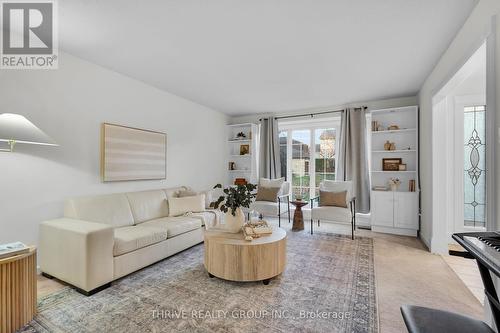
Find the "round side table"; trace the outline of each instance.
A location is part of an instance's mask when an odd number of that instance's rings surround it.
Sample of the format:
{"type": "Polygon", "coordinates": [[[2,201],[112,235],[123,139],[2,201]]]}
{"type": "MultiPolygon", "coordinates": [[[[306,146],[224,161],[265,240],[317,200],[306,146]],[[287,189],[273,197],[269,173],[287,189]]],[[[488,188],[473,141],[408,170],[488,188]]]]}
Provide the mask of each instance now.
{"type": "Polygon", "coordinates": [[[32,320],[37,310],[37,288],[36,265],[36,248],[31,247],[29,252],[2,259],[0,261],[0,333],[8,333],[16,331],[32,320]]]}
{"type": "Polygon", "coordinates": [[[299,231],[304,230],[304,225],[302,207],[307,205],[308,203],[305,201],[292,201],[291,203],[296,207],[295,210],[293,221],[292,231],[299,231]]]}

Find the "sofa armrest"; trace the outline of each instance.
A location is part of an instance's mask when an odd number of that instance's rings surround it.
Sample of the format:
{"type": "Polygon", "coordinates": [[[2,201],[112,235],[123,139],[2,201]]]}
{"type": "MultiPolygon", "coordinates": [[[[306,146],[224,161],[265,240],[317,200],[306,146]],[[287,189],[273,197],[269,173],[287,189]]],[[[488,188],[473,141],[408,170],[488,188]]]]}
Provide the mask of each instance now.
{"type": "Polygon", "coordinates": [[[112,227],[105,224],[67,218],[61,218],[40,223],[39,237],[40,263],[41,271],[86,291],[90,291],[113,280],[113,258],[114,232],[112,227]]]}

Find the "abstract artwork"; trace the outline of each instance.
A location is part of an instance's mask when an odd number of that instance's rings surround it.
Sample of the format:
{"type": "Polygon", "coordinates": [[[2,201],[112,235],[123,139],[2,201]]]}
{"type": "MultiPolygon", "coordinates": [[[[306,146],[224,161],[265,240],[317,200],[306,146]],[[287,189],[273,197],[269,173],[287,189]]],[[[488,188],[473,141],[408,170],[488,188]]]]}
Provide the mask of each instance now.
{"type": "Polygon", "coordinates": [[[166,179],[166,134],[159,132],[134,128],[107,123],[103,123],[102,127],[101,148],[101,171],[103,182],[117,181],[166,179]]]}

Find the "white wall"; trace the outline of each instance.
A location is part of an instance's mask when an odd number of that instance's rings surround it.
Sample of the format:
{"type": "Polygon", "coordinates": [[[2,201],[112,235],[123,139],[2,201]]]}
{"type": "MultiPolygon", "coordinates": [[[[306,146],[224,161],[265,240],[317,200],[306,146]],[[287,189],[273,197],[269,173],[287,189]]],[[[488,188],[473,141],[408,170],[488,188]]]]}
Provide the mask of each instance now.
{"type": "MultiPolygon", "coordinates": [[[[424,83],[419,93],[421,137],[420,135],[422,206],[422,213],[421,236],[428,246],[432,243],[432,223],[439,223],[439,221],[432,221],[432,213],[433,205],[442,204],[443,198],[432,198],[432,191],[432,97],[453,75],[479,47],[487,36],[492,17],[500,11],[500,0],[480,0],[468,19],[424,83]]],[[[496,111],[500,109],[500,19],[496,17],[496,53],[495,57],[497,66],[495,75],[497,83],[496,91],[497,99],[496,111]]],[[[490,105],[490,110],[495,109],[490,105]]]]}
{"type": "Polygon", "coordinates": [[[0,153],[0,243],[19,240],[29,244],[37,244],[38,224],[44,220],[62,216],[63,200],[67,197],[169,187],[179,185],[188,185],[198,189],[206,189],[225,179],[226,161],[225,150],[226,144],[225,125],[228,118],[223,114],[152,87],[67,54],[60,54],[59,69],[50,71],[20,70],[0,70],[0,113],[8,112],[23,114],[56,141],[61,147],[32,146],[17,144],[15,153],[0,153]],[[102,183],[100,177],[100,127],[102,122],[107,122],[160,131],[167,133],[167,179],[163,181],[140,181],[109,183],[102,183]]]}
{"type": "MultiPolygon", "coordinates": [[[[408,96],[410,97],[405,97],[372,101],[351,103],[347,106],[352,107],[366,106],[370,109],[379,109],[396,107],[416,105],[418,104],[418,100],[417,96],[408,96]]],[[[337,110],[342,109],[346,107],[346,105],[340,106],[333,106],[318,108],[302,110],[298,110],[293,112],[275,113],[268,113],[249,115],[245,116],[233,117],[229,120],[232,124],[252,122],[254,123],[258,123],[259,118],[273,116],[277,116],[312,113],[325,111],[332,110],[337,110]]]]}

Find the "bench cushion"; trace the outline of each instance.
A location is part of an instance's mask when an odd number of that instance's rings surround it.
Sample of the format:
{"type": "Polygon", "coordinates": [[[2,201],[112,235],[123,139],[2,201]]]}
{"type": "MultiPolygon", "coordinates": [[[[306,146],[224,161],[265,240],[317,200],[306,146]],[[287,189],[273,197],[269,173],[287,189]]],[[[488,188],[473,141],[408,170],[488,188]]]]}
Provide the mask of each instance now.
{"type": "Polygon", "coordinates": [[[166,230],[160,228],[146,227],[142,226],[131,226],[116,228],[114,230],[114,240],[113,255],[118,256],[162,241],[168,238],[166,230]]]}
{"type": "Polygon", "coordinates": [[[350,223],[352,215],[350,210],[346,208],[331,206],[323,206],[321,207],[314,207],[311,212],[313,220],[314,219],[324,220],[328,221],[337,222],[350,223]]]}

